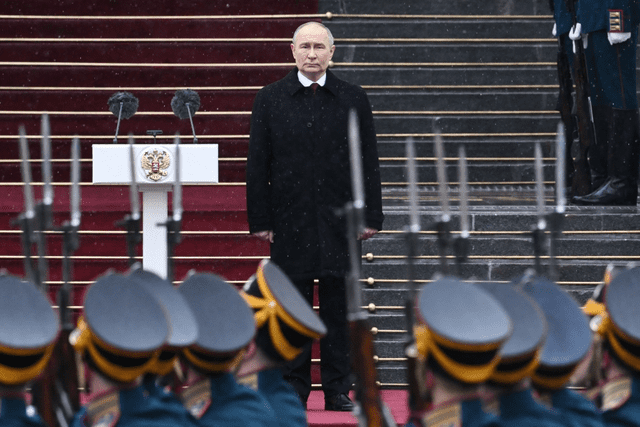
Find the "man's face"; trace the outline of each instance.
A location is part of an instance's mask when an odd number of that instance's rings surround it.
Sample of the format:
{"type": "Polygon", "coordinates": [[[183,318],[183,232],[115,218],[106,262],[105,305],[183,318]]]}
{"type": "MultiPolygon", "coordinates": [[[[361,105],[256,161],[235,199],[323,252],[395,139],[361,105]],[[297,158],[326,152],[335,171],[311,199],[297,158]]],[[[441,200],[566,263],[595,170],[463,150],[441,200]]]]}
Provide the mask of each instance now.
{"type": "Polygon", "coordinates": [[[313,81],[317,81],[325,73],[334,52],[336,46],[330,46],[328,34],[325,29],[318,25],[310,24],[299,30],[296,39],[295,44],[291,44],[292,53],[297,67],[305,76],[313,81]]]}

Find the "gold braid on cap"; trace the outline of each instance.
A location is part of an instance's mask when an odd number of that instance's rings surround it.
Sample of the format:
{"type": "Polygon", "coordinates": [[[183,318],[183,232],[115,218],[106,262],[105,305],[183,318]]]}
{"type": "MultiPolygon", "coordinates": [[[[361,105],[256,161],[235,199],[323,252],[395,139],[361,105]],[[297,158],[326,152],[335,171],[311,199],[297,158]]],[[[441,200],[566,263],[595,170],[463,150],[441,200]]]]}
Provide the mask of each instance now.
{"type": "Polygon", "coordinates": [[[533,383],[537,386],[549,390],[557,390],[564,387],[568,383],[578,365],[577,362],[574,366],[564,369],[560,369],[557,373],[551,372],[543,372],[538,369],[535,370],[531,376],[533,383]]]}
{"type": "Polygon", "coordinates": [[[156,362],[160,353],[160,349],[136,355],[118,349],[103,342],[96,336],[92,332],[83,317],[79,317],[77,328],[70,337],[73,346],[76,351],[81,354],[88,353],[98,369],[116,380],[124,383],[128,383],[133,381],[141,375],[149,371],[156,362]],[[121,366],[109,360],[109,356],[122,357],[134,361],[140,361],[134,366],[121,366]]]}
{"type": "Polygon", "coordinates": [[[474,384],[484,382],[491,376],[500,360],[498,349],[500,348],[501,342],[495,343],[472,345],[466,345],[453,342],[437,335],[428,329],[427,325],[418,325],[414,329],[418,351],[425,357],[434,357],[437,362],[442,366],[449,375],[463,382],[474,384]],[[441,347],[470,353],[475,352],[495,352],[495,354],[488,363],[481,365],[467,365],[454,360],[446,354],[441,347]]]}
{"type": "Polygon", "coordinates": [[[632,346],[636,347],[640,345],[637,340],[627,335],[618,327],[614,323],[606,312],[600,315],[601,321],[596,331],[605,337],[606,337],[614,352],[622,361],[635,370],[640,371],[640,357],[632,352],[628,347],[632,346]]]}
{"type": "Polygon", "coordinates": [[[35,349],[18,349],[4,346],[0,346],[0,382],[9,385],[16,385],[23,384],[37,377],[46,367],[51,355],[56,341],[55,340],[47,346],[35,349]]]}
{"type": "Polygon", "coordinates": [[[197,352],[189,348],[185,348],[183,352],[188,361],[201,370],[208,372],[227,372],[239,363],[244,358],[245,351],[241,350],[230,359],[215,358],[215,356],[208,360],[197,354],[197,352]]]}
{"type": "Polygon", "coordinates": [[[534,351],[533,357],[522,366],[518,365],[518,368],[514,369],[508,369],[509,361],[502,359],[495,370],[490,377],[490,380],[506,385],[514,384],[522,380],[522,379],[530,377],[538,366],[540,361],[541,349],[539,348],[534,351]],[[504,370],[500,369],[502,363],[506,365],[504,370]]]}
{"type": "Polygon", "coordinates": [[[272,343],[278,352],[284,359],[289,361],[294,359],[302,350],[291,345],[285,337],[278,321],[281,320],[295,331],[314,340],[319,339],[322,335],[312,330],[305,327],[295,320],[276,300],[271,292],[265,279],[263,265],[258,266],[257,275],[257,283],[263,298],[256,297],[245,292],[240,293],[255,312],[254,316],[258,328],[261,328],[267,322],[272,343]]]}
{"type": "Polygon", "coordinates": [[[165,353],[171,350],[163,349],[160,353],[156,362],[149,368],[149,372],[153,374],[163,376],[167,375],[173,371],[174,365],[177,360],[178,352],[176,351],[171,351],[171,355],[172,356],[168,358],[164,357],[165,353]]]}

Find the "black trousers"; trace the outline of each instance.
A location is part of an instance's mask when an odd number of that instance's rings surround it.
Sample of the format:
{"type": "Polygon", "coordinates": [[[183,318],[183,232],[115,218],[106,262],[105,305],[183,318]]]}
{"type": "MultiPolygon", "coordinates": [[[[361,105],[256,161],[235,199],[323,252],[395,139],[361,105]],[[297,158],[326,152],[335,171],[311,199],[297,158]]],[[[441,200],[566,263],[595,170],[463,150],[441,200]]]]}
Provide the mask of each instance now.
{"type": "MultiPolygon", "coordinates": [[[[319,303],[319,315],[328,330],[327,335],[320,340],[322,389],[325,396],[330,396],[340,393],[348,393],[351,387],[351,371],[349,351],[348,330],[346,315],[345,279],[337,277],[321,277],[319,281],[318,291],[319,303]]],[[[297,358],[287,364],[284,370],[285,378],[295,389],[304,402],[307,399],[311,390],[311,345],[308,345],[297,358]]],[[[314,282],[312,278],[303,280],[291,280],[311,306],[313,303],[314,282]]]]}

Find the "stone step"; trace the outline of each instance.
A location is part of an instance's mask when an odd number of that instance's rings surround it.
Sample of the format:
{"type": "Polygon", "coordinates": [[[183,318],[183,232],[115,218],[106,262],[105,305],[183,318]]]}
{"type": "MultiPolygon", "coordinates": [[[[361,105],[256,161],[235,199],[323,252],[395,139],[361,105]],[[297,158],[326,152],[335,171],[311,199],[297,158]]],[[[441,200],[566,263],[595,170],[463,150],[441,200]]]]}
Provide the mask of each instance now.
{"type": "MultiPolygon", "coordinates": [[[[474,64],[491,63],[512,63],[519,62],[530,63],[555,61],[558,49],[557,42],[549,37],[548,41],[533,40],[529,41],[499,42],[484,41],[468,42],[404,42],[388,43],[383,40],[379,42],[362,44],[348,43],[337,45],[333,60],[334,62],[375,63],[381,62],[386,63],[392,62],[409,63],[451,63],[461,62],[474,64]]],[[[430,37],[425,33],[422,37],[430,37]]]]}
{"type": "MultiPolygon", "coordinates": [[[[535,183],[534,161],[527,162],[516,160],[517,161],[473,162],[468,162],[468,182],[497,183],[518,183],[522,182],[535,183]]],[[[406,166],[402,161],[395,164],[389,164],[382,162],[380,168],[381,180],[386,183],[392,183],[399,184],[406,183],[406,166]]],[[[417,179],[419,183],[433,183],[437,181],[435,162],[428,164],[421,163],[417,165],[417,179]]],[[[446,165],[447,182],[458,182],[458,165],[446,165]]],[[[552,164],[543,165],[544,180],[549,181],[554,181],[555,168],[552,164]]]]}
{"type": "MultiPolygon", "coordinates": [[[[369,90],[367,94],[370,99],[373,111],[396,112],[413,112],[447,111],[442,120],[457,112],[465,113],[477,111],[522,112],[523,115],[528,114],[532,111],[548,111],[556,109],[558,90],[554,88],[531,88],[519,90],[483,88],[479,89],[467,89],[407,91],[389,90],[385,91],[369,90]]],[[[403,121],[424,120],[424,117],[406,116],[399,116],[403,121]]],[[[489,116],[484,119],[493,121],[499,118],[489,116]]]]}
{"type": "MultiPolygon", "coordinates": [[[[519,114],[511,112],[510,108],[516,108],[523,103],[522,108],[537,108],[541,106],[531,105],[526,105],[528,100],[533,104],[537,104],[535,99],[511,97],[506,95],[500,99],[487,95],[485,103],[482,96],[466,98],[460,97],[460,101],[465,102],[465,107],[472,108],[493,108],[498,109],[502,106],[500,101],[504,100],[504,106],[510,114],[493,114],[489,112],[485,114],[463,114],[457,115],[449,113],[442,115],[428,115],[424,114],[406,115],[399,115],[387,114],[375,116],[375,129],[378,134],[424,134],[433,133],[436,128],[442,133],[453,134],[487,133],[502,134],[555,133],[560,119],[559,114],[552,111],[553,105],[549,96],[548,109],[549,113],[527,113],[519,114]],[[518,99],[524,101],[519,104],[518,99]]],[[[440,102],[436,101],[434,107],[442,107],[445,112],[448,106],[445,101],[440,102]]]]}
{"type": "Polygon", "coordinates": [[[543,19],[534,16],[517,18],[507,16],[478,19],[476,16],[458,17],[439,16],[438,18],[411,19],[413,18],[401,19],[383,18],[377,19],[351,18],[350,19],[338,17],[322,22],[331,30],[339,50],[346,39],[363,38],[463,38],[467,39],[480,38],[552,38],[551,31],[553,24],[553,19],[549,16],[543,19]]]}
{"type": "Polygon", "coordinates": [[[525,2],[514,0],[508,0],[477,2],[470,2],[466,0],[444,0],[422,1],[390,2],[383,0],[319,0],[319,13],[330,12],[335,13],[368,14],[380,14],[399,15],[403,14],[464,15],[550,15],[548,0],[536,0],[529,2],[525,2]]]}
{"type": "MultiPolygon", "coordinates": [[[[384,67],[362,66],[337,66],[331,69],[339,77],[347,81],[364,86],[371,85],[450,85],[454,86],[467,85],[532,85],[536,86],[545,85],[557,85],[557,70],[554,57],[553,64],[530,64],[519,66],[480,66],[476,65],[426,66],[397,66],[389,65],[384,67]]],[[[392,58],[386,62],[394,62],[392,58]]]]}

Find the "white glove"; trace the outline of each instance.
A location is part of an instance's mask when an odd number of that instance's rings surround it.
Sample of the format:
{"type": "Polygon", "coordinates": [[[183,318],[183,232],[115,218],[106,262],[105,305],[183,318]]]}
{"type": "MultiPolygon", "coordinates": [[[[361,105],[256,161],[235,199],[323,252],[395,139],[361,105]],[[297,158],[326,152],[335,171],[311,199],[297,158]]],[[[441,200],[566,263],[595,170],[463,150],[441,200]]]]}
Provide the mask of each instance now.
{"type": "Polygon", "coordinates": [[[585,50],[588,46],[588,33],[584,34],[581,34],[581,25],[582,24],[578,23],[576,25],[572,27],[569,33],[569,37],[574,43],[574,53],[576,53],[575,50],[575,44],[577,40],[582,39],[583,43],[583,47],[585,50]]]}
{"type": "Polygon", "coordinates": [[[552,36],[555,37],[557,36],[557,26],[555,22],[552,30],[552,36]]]}
{"type": "Polygon", "coordinates": [[[608,32],[607,34],[609,42],[612,45],[624,42],[630,39],[632,33],[628,32],[608,32]]]}

